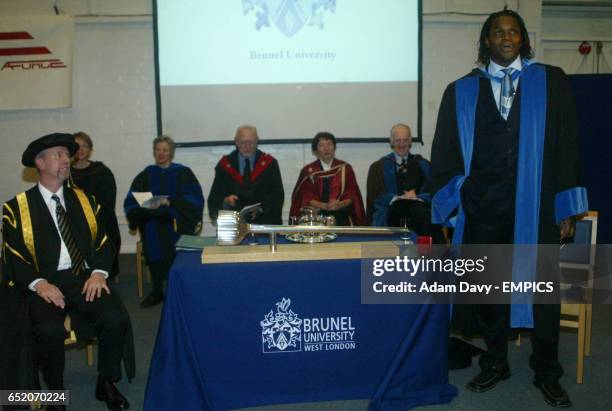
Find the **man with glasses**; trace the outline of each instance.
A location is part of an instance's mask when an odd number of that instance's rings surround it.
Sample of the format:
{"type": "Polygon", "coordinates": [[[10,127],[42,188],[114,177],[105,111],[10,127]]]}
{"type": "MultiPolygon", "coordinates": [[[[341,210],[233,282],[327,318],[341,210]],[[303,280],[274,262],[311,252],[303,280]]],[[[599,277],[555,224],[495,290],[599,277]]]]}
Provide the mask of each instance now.
{"type": "Polygon", "coordinates": [[[370,166],[367,179],[367,219],[373,226],[407,226],[422,236],[432,236],[434,243],[443,243],[444,239],[440,227],[432,226],[431,221],[430,206],[429,183],[431,173],[429,162],[419,155],[415,155],[410,152],[412,144],[411,128],[406,124],[398,123],[391,128],[389,144],[393,151],[379,159],[370,166]]]}
{"type": "Polygon", "coordinates": [[[261,203],[262,211],[253,217],[250,222],[261,224],[282,224],[282,209],[284,198],[284,193],[278,161],[268,154],[258,150],[258,137],[257,130],[254,126],[244,125],[238,128],[234,139],[236,147],[234,151],[220,160],[215,169],[215,176],[208,200],[209,213],[212,220],[216,220],[220,210],[241,210],[243,207],[257,203],[261,203]]]}

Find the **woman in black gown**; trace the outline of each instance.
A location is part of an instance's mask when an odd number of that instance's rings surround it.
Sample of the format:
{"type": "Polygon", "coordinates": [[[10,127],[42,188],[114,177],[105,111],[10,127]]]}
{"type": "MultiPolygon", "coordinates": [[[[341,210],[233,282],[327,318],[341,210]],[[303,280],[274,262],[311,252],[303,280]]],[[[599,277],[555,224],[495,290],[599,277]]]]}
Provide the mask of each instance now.
{"type": "Polygon", "coordinates": [[[93,195],[101,206],[101,219],[109,239],[115,245],[116,253],[112,271],[109,275],[112,278],[116,276],[119,270],[118,263],[118,257],[121,244],[121,238],[115,211],[116,193],[116,185],[114,176],[110,169],[100,161],[91,161],[90,159],[93,148],[93,142],[89,135],[81,131],[74,134],[75,140],[79,146],[79,150],[75,153],[71,169],[71,182],[76,186],[93,195]]]}

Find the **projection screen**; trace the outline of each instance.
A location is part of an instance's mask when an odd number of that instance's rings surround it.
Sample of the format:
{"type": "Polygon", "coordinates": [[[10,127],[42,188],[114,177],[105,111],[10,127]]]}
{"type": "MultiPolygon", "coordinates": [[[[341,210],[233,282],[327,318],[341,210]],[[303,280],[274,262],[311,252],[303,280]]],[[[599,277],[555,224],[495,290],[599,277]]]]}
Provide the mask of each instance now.
{"type": "Polygon", "coordinates": [[[386,136],[391,125],[400,121],[412,125],[414,135],[420,131],[420,100],[421,34],[420,1],[414,0],[155,0],[155,17],[158,130],[180,142],[227,143],[240,123],[258,126],[261,138],[286,142],[310,139],[317,131],[328,130],[340,138],[356,138],[366,141],[386,136]]]}

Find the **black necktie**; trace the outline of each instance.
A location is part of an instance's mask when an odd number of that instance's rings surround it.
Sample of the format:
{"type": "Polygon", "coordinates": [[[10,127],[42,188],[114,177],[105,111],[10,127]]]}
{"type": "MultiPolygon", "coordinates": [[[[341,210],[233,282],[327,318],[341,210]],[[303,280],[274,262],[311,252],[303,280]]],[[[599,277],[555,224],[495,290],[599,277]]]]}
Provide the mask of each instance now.
{"type": "Polygon", "coordinates": [[[330,184],[329,177],[324,177],[322,181],[322,190],[321,201],[325,203],[329,202],[330,196],[330,184]]]}
{"type": "Polygon", "coordinates": [[[250,187],[251,181],[251,172],[250,161],[249,159],[245,159],[245,163],[243,173],[243,186],[246,188],[250,187]]]}
{"type": "Polygon", "coordinates": [[[84,264],[84,260],[75,242],[71,232],[70,224],[69,224],[66,211],[62,205],[58,196],[54,194],[52,198],[56,203],[56,215],[59,229],[63,240],[68,250],[72,263],[72,270],[75,275],[79,274],[84,264]]]}

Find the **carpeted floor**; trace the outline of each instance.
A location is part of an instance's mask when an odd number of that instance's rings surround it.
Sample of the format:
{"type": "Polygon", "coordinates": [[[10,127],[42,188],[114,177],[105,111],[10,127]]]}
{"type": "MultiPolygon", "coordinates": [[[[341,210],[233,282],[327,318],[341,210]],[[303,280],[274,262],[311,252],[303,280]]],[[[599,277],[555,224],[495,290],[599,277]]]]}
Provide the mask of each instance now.
{"type": "MultiPolygon", "coordinates": [[[[592,355],[585,360],[585,382],[581,385],[576,384],[575,374],[577,337],[575,332],[562,330],[560,349],[561,362],[565,369],[565,374],[561,381],[571,396],[575,410],[603,411],[612,409],[612,305],[599,305],[594,307],[592,355]]],[[[450,405],[421,407],[422,410],[439,410],[446,409],[471,411],[482,410],[543,410],[552,409],[543,400],[539,391],[532,386],[532,373],[528,366],[528,358],[531,350],[528,338],[523,338],[522,347],[516,347],[512,343],[509,348],[509,360],[513,376],[490,392],[478,394],[467,391],[464,385],[479,371],[476,364],[466,370],[450,371],[450,382],[459,388],[459,395],[450,405]]],[[[122,297],[130,313],[134,328],[136,351],[137,377],[131,384],[123,379],[117,386],[129,400],[134,410],[142,410],[150,359],[154,344],[161,312],[161,306],[145,309],[139,308],[136,286],[134,255],[121,255],[122,274],[115,288],[122,297]]],[[[96,375],[95,367],[87,367],[85,350],[70,349],[67,355],[65,377],[66,388],[71,390],[71,404],[69,409],[90,411],[105,410],[106,406],[94,398],[94,391],[96,375]]],[[[366,411],[369,402],[365,401],[344,401],[259,407],[249,409],[255,411],[302,411],[311,410],[366,411]]]]}

